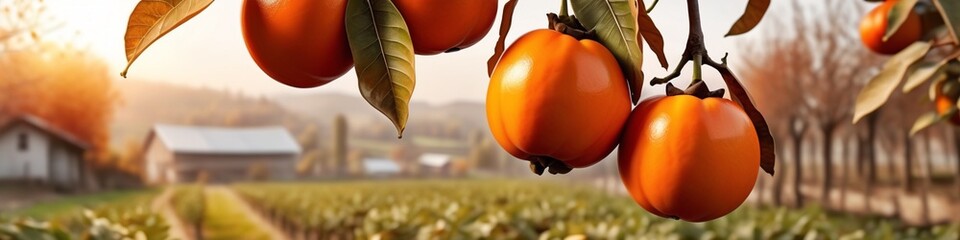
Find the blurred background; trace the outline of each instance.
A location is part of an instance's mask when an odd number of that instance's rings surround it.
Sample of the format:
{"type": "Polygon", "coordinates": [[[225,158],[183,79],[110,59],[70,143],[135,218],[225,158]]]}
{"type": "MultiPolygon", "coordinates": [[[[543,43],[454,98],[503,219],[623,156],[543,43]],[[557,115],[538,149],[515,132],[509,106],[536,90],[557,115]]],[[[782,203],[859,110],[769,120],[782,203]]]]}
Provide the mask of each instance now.
{"type": "MultiPolygon", "coordinates": [[[[910,137],[914,117],[933,108],[924,93],[898,94],[881,110],[855,125],[850,123],[855,95],[887,59],[862,48],[858,29],[860,18],[872,5],[859,1],[775,1],[759,28],[741,37],[721,38],[747,1],[702,2],[707,46],[716,58],[729,51],[729,64],[746,84],[777,138],[777,175],[758,174],[757,186],[745,204],[729,216],[706,223],[687,223],[651,216],[631,200],[619,181],[615,152],[597,165],[556,176],[535,176],[526,163],[503,152],[491,136],[485,119],[486,63],[497,37],[493,33],[473,47],[456,53],[417,58],[419,80],[404,138],[399,140],[391,123],[359,97],[354,72],[318,89],[291,89],[271,80],[248,58],[240,33],[240,1],[220,1],[152,46],[131,69],[130,78],[121,79],[118,74],[126,64],[122,46],[127,17],[138,1],[0,0],[0,239],[36,239],[40,236],[68,235],[164,239],[478,239],[795,238],[828,239],[893,238],[960,239],[960,131],[942,124],[910,137]]],[[[682,2],[663,2],[650,14],[665,35],[667,56],[673,64],[682,53],[687,32],[686,7],[682,2]]],[[[553,12],[558,4],[548,1],[520,1],[509,43],[527,31],[544,27],[543,13],[553,12]]],[[[649,56],[644,69],[649,77],[668,74],[649,56]]],[[[712,89],[724,86],[718,75],[707,70],[705,76],[712,89]]],[[[661,87],[646,87],[646,96],[662,94],[661,87]]]]}

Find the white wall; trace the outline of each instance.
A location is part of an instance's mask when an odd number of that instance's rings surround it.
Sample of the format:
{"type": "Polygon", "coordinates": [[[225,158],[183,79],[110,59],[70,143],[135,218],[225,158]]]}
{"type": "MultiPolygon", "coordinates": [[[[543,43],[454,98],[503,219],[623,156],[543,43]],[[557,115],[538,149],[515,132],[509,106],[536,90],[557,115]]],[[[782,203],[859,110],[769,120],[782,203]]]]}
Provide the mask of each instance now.
{"type": "Polygon", "coordinates": [[[0,134],[0,179],[24,179],[26,177],[30,179],[48,179],[48,155],[50,140],[47,134],[35,128],[23,123],[16,123],[16,125],[9,128],[0,134]],[[18,149],[18,136],[22,133],[27,134],[28,142],[28,147],[26,151],[22,151],[18,149]],[[23,173],[29,168],[29,173],[23,173]]]}
{"type": "Polygon", "coordinates": [[[145,164],[147,179],[147,183],[154,184],[158,183],[173,182],[176,180],[172,170],[172,165],[173,155],[162,143],[159,138],[154,136],[146,150],[145,155],[145,164]]]}

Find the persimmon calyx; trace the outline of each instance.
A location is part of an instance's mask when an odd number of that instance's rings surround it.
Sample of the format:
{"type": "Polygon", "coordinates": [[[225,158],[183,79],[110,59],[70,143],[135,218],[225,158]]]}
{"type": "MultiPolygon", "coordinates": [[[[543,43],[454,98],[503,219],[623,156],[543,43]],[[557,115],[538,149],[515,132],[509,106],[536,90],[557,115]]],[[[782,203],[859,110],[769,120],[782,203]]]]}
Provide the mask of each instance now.
{"type": "Polygon", "coordinates": [[[674,83],[668,83],[666,86],[666,92],[667,96],[685,95],[689,95],[694,96],[701,99],[712,98],[722,98],[725,94],[725,89],[722,88],[712,91],[711,92],[705,82],[701,81],[696,81],[683,91],[672,84],[674,83]]]}
{"type": "Polygon", "coordinates": [[[548,25],[549,29],[560,32],[566,35],[573,37],[578,40],[591,39],[589,40],[594,40],[598,39],[594,30],[587,30],[574,15],[566,16],[560,16],[554,13],[547,13],[548,21],[548,25]]]}
{"type": "Polygon", "coordinates": [[[555,175],[558,174],[565,174],[570,172],[573,169],[565,163],[559,160],[553,158],[547,157],[535,157],[530,160],[530,168],[532,172],[538,175],[542,175],[545,171],[555,175]]]}

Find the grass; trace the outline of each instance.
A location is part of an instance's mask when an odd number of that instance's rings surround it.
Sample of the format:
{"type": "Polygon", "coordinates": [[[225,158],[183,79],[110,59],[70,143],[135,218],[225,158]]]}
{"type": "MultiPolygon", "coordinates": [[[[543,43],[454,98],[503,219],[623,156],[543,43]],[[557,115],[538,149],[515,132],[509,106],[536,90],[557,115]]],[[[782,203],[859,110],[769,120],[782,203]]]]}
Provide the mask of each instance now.
{"type": "Polygon", "coordinates": [[[71,215],[79,212],[83,209],[91,209],[109,205],[112,207],[131,206],[141,204],[148,202],[160,193],[160,189],[145,189],[143,190],[127,190],[72,196],[65,197],[54,200],[38,203],[30,207],[9,212],[9,215],[28,217],[39,219],[48,219],[55,218],[66,215],[71,215]]]}
{"type": "Polygon", "coordinates": [[[230,199],[225,191],[212,190],[214,191],[207,191],[206,200],[206,206],[204,226],[203,227],[205,240],[230,240],[253,239],[270,239],[269,235],[261,229],[261,227],[250,221],[247,214],[241,210],[241,203],[230,199]]]}
{"type": "Polygon", "coordinates": [[[350,182],[238,184],[233,187],[250,199],[253,204],[272,212],[280,218],[293,223],[295,230],[319,233],[328,238],[365,239],[379,237],[402,239],[563,239],[571,236],[586,237],[590,239],[894,239],[960,239],[960,225],[952,224],[921,228],[905,226],[897,220],[829,213],[815,206],[802,209],[767,208],[745,205],[725,217],[704,223],[691,223],[661,218],[647,213],[628,197],[619,195],[609,195],[584,186],[574,186],[561,182],[547,182],[523,180],[446,180],[439,181],[393,180],[386,182],[364,181],[350,182]]]}

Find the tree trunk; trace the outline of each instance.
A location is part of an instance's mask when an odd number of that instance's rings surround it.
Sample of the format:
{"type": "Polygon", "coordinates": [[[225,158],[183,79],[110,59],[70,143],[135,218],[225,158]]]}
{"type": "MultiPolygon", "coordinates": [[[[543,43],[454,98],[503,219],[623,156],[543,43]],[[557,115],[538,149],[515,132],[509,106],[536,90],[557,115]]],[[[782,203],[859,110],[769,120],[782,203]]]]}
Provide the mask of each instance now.
{"type": "Polygon", "coordinates": [[[833,139],[834,125],[829,123],[821,125],[821,130],[823,138],[822,144],[823,164],[823,183],[821,195],[821,202],[824,207],[830,207],[830,193],[833,186],[833,161],[832,157],[833,145],[833,139]]]}
{"type": "Polygon", "coordinates": [[[957,196],[960,197],[960,128],[954,127],[953,136],[954,152],[957,156],[956,160],[957,160],[955,176],[954,177],[954,182],[956,186],[955,188],[957,191],[957,196]]]}
{"type": "Polygon", "coordinates": [[[865,149],[867,169],[865,192],[865,205],[868,213],[872,211],[872,207],[871,202],[873,191],[877,181],[877,164],[875,143],[878,118],[874,114],[867,118],[868,127],[866,140],[863,144],[865,149]]]}
{"type": "Polygon", "coordinates": [[[846,207],[847,195],[849,186],[848,180],[849,168],[849,143],[848,139],[844,138],[841,145],[841,155],[840,162],[841,160],[840,181],[841,192],[840,199],[840,207],[841,211],[846,211],[846,207]]]}
{"type": "MultiPolygon", "coordinates": [[[[781,163],[776,165],[776,172],[779,174],[774,174],[773,179],[772,200],[774,206],[782,206],[782,195],[785,179],[785,173],[783,173],[784,167],[784,162],[781,157],[781,163]]],[[[778,156],[785,156],[783,152],[783,148],[782,146],[776,149],[778,156]]],[[[763,175],[763,173],[760,174],[763,175]]]]}
{"type": "Polygon", "coordinates": [[[802,208],[804,205],[804,197],[802,193],[803,177],[803,168],[804,170],[802,155],[804,135],[808,127],[806,123],[803,119],[795,115],[790,118],[789,122],[790,132],[790,136],[793,143],[794,176],[793,191],[796,208],[802,208]]]}
{"type": "Polygon", "coordinates": [[[926,152],[923,162],[923,186],[921,195],[922,207],[922,217],[925,224],[929,224],[931,222],[930,217],[930,212],[929,193],[932,182],[932,171],[933,153],[932,144],[934,139],[933,135],[928,133],[925,147],[926,152]]]}
{"type": "Polygon", "coordinates": [[[903,158],[903,183],[904,189],[908,192],[914,192],[914,178],[912,177],[913,169],[913,144],[910,140],[909,133],[905,132],[902,136],[903,158]]]}

